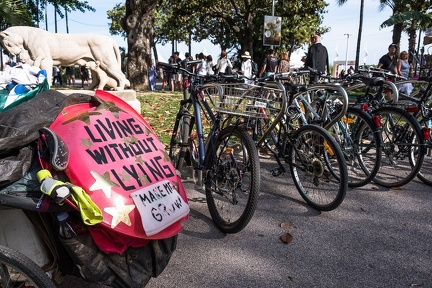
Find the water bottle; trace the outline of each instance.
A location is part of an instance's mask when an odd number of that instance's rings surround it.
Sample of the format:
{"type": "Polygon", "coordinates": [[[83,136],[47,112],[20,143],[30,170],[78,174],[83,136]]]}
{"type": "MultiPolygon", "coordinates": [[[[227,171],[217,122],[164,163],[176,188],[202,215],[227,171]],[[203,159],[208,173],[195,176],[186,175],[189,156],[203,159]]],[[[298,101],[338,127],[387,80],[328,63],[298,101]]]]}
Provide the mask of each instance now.
{"type": "Polygon", "coordinates": [[[432,129],[432,119],[429,119],[428,122],[428,128],[432,129]]]}
{"type": "Polygon", "coordinates": [[[71,225],[67,222],[69,215],[67,212],[63,212],[57,215],[57,219],[59,223],[59,234],[61,238],[68,239],[78,236],[74,230],[71,225]]]}

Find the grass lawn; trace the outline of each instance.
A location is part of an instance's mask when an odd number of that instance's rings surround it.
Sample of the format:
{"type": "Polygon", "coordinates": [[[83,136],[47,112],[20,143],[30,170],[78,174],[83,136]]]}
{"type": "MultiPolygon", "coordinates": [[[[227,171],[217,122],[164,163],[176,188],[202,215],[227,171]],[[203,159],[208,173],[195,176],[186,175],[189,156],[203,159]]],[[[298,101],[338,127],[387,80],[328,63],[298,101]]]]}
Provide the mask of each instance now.
{"type": "Polygon", "coordinates": [[[169,146],[170,139],[176,115],[177,114],[180,102],[183,98],[183,94],[180,92],[156,91],[158,92],[137,92],[137,98],[141,104],[141,114],[155,131],[157,135],[164,145],[169,146]]]}

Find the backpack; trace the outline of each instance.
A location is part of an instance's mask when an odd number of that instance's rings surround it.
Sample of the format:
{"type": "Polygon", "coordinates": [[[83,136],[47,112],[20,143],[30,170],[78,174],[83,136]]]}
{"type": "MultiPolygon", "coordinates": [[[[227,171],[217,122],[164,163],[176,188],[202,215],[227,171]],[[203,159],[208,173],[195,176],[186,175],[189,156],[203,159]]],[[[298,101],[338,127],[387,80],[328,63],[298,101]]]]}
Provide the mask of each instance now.
{"type": "Polygon", "coordinates": [[[257,75],[258,73],[258,65],[255,61],[251,61],[252,69],[252,75],[257,75]]]}

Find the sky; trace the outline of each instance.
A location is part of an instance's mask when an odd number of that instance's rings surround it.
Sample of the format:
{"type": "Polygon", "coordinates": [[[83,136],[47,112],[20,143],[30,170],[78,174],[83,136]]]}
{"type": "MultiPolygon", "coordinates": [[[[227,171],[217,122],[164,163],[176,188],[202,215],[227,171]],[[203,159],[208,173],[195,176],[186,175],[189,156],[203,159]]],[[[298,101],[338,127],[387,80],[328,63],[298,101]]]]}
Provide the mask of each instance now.
{"type": "MultiPolygon", "coordinates": [[[[348,1],[342,6],[338,6],[335,0],[326,0],[330,4],[327,8],[328,12],[324,16],[323,25],[331,28],[330,32],[322,35],[321,42],[328,50],[330,63],[335,60],[344,61],[348,58],[348,60],[355,60],[355,55],[357,43],[360,5],[360,0],[352,0],[348,1]]],[[[381,12],[378,10],[379,4],[379,0],[365,0],[363,27],[360,56],[360,63],[373,64],[377,64],[379,58],[387,52],[392,40],[392,27],[380,29],[380,24],[389,18],[391,14],[391,9],[387,7],[381,12]]],[[[125,1],[117,0],[88,0],[89,4],[95,8],[97,12],[89,12],[83,13],[76,11],[69,14],[69,33],[96,33],[113,37],[119,46],[123,47],[127,46],[126,42],[122,37],[109,35],[108,27],[107,10],[111,9],[118,3],[122,3],[125,1]]],[[[200,43],[193,43],[192,48],[192,54],[200,53],[204,50],[211,54],[216,60],[220,53],[220,47],[212,45],[210,41],[204,41],[200,43]]],[[[164,46],[158,45],[157,48],[159,54],[167,61],[172,51],[172,45],[168,44],[164,46]]],[[[51,7],[48,12],[48,32],[55,32],[54,14],[51,7]]],[[[66,28],[65,19],[58,18],[57,25],[59,33],[66,33],[66,28]]],[[[408,36],[403,33],[401,43],[401,50],[407,50],[408,46],[408,36]]],[[[188,51],[188,47],[183,43],[178,43],[177,50],[183,54],[188,51]]],[[[45,23],[41,22],[39,27],[45,29],[45,23]]],[[[425,54],[432,54],[427,52],[429,47],[425,47],[425,54]]],[[[269,14],[271,14],[271,7],[269,7],[269,14]]],[[[308,47],[304,47],[305,52],[308,47]]],[[[274,15],[277,16],[277,10],[274,15]]]]}

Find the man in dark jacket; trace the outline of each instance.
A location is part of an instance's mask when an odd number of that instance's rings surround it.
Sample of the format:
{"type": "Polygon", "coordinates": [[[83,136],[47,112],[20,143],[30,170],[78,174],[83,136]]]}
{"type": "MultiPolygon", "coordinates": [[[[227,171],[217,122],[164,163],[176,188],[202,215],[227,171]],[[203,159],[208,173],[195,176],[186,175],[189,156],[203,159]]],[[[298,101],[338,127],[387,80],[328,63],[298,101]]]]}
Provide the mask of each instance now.
{"type": "MultiPolygon", "coordinates": [[[[329,64],[328,53],[326,47],[321,44],[320,41],[320,36],[318,35],[314,35],[311,37],[311,41],[312,45],[309,47],[306,60],[305,62],[305,66],[308,67],[315,69],[322,73],[325,73],[330,74],[329,71],[329,64]]],[[[316,79],[311,79],[311,82],[315,82],[316,79]]]]}

